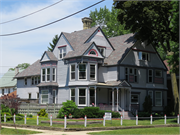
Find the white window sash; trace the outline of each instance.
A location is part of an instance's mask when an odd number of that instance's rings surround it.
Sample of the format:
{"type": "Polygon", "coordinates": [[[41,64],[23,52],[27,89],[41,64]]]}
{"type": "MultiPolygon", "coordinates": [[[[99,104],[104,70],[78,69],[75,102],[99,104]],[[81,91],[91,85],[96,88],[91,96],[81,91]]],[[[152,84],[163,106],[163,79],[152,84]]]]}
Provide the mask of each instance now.
{"type": "Polygon", "coordinates": [[[83,63],[86,67],[85,74],[85,79],[79,79],[79,65],[78,68],[78,80],[87,80],[87,64],[83,63]]]}
{"type": "Polygon", "coordinates": [[[48,103],[42,103],[42,96],[44,95],[48,95],[48,102],[49,104],[49,90],[41,90],[41,104],[46,104],[48,103]],[[42,94],[42,91],[48,91],[48,94],[42,94]]]}
{"type": "Polygon", "coordinates": [[[52,81],[55,82],[56,82],[56,72],[56,68],[52,68],[54,69],[54,74],[52,72],[52,81]],[[53,74],[54,76],[54,78],[55,80],[53,80],[53,74]]]}
{"type": "Polygon", "coordinates": [[[86,90],[87,92],[86,88],[79,88],[78,91],[78,106],[86,106],[87,104],[87,94],[86,90]],[[79,97],[85,97],[85,104],[79,104],[79,97]],[[85,96],[79,96],[79,91],[80,89],[84,89],[85,91],[85,96]]]}
{"type": "MultiPolygon", "coordinates": [[[[76,74],[76,70],[72,72],[71,69],[72,67],[71,66],[74,65],[76,69],[76,65],[75,64],[70,64],[70,80],[76,80],[71,78],[71,73],[75,73],[76,74]]],[[[79,71],[79,70],[78,70],[79,71]]],[[[76,75],[75,76],[76,76],[76,75]]],[[[75,78],[76,78],[76,77],[75,78]]]]}
{"type": "Polygon", "coordinates": [[[46,68],[46,75],[45,73],[46,79],[45,77],[46,82],[51,82],[50,81],[50,68],[46,68]],[[49,81],[47,80],[48,78],[47,76],[49,75],[49,81]],[[47,70],[49,69],[49,74],[48,74],[47,70]]]}
{"type": "Polygon", "coordinates": [[[90,64],[90,71],[89,75],[91,75],[91,65],[94,65],[95,71],[95,79],[93,80],[91,80],[91,77],[90,79],[91,81],[96,81],[96,72],[97,74],[96,69],[96,64],[90,64]]]}

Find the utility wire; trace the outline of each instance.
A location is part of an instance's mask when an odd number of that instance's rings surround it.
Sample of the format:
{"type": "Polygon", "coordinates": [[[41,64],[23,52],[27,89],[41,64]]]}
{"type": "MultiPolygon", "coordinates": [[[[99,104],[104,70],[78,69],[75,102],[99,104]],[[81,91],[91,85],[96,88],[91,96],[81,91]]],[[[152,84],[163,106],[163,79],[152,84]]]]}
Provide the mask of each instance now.
{"type": "Polygon", "coordinates": [[[46,9],[59,3],[63,1],[64,0],[61,0],[51,5],[39,10],[29,14],[23,16],[18,18],[7,21],[3,22],[0,23],[1,24],[9,23],[10,22],[21,19],[36,13],[46,9]]]}
{"type": "Polygon", "coordinates": [[[45,27],[52,24],[63,20],[77,14],[90,8],[106,0],[102,0],[94,4],[79,11],[65,17],[58,20],[52,22],[38,27],[31,29],[19,32],[15,33],[6,34],[0,35],[1,36],[8,36],[15,35],[28,32],[38,29],[45,27]]]}

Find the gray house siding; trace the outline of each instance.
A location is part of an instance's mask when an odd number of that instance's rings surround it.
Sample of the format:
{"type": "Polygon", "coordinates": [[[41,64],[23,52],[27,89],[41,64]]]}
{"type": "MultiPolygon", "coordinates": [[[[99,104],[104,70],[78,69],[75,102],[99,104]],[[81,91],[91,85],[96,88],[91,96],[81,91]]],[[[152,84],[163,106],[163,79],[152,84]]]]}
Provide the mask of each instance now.
{"type": "Polygon", "coordinates": [[[107,67],[99,67],[98,72],[99,79],[98,77],[99,80],[97,81],[102,82],[106,82],[107,80],[107,67]]]}
{"type": "Polygon", "coordinates": [[[17,88],[17,93],[18,97],[20,97],[22,99],[28,99],[29,97],[29,93],[31,93],[31,99],[37,99],[37,93],[39,93],[39,88],[35,86],[33,87],[29,87],[25,88],[21,87],[23,88],[17,88]]]}
{"type": "Polygon", "coordinates": [[[113,67],[107,67],[107,81],[114,81],[118,80],[117,77],[118,72],[117,71],[117,66],[113,67]]]}
{"type": "Polygon", "coordinates": [[[61,102],[67,102],[65,101],[70,100],[70,91],[69,87],[64,87],[62,88],[58,88],[58,103],[61,104],[63,103],[61,102]]]}

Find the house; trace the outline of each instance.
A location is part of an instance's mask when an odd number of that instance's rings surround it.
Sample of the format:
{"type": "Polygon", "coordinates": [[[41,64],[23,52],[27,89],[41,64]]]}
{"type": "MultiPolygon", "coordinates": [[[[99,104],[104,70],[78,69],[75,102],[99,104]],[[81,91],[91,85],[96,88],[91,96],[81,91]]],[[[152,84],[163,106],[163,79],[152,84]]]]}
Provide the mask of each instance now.
{"type": "Polygon", "coordinates": [[[17,68],[15,68],[15,71],[8,71],[8,72],[4,74],[2,78],[0,78],[0,97],[1,97],[10,93],[16,90],[17,89],[16,84],[17,86],[17,79],[14,79],[15,75],[16,75],[24,70],[20,70],[17,68]]]}
{"type": "Polygon", "coordinates": [[[18,79],[17,89],[17,93],[20,98],[29,98],[27,97],[35,98],[39,97],[39,103],[44,104],[61,104],[67,100],[72,100],[80,107],[91,106],[93,103],[96,106],[110,106],[113,111],[119,110],[129,110],[133,109],[143,110],[143,103],[146,95],[150,95],[152,99],[153,107],[152,106],[153,111],[162,111],[163,107],[167,105],[167,94],[166,73],[167,69],[154,47],[151,45],[146,46],[146,42],[142,43],[134,39],[134,34],[128,34],[110,38],[106,37],[100,27],[96,27],[90,28],[91,19],[86,17],[82,19],[84,27],[84,29],[70,33],[62,32],[59,37],[58,41],[52,52],[45,51],[41,59],[37,61],[15,77],[18,79]],[[37,81],[34,80],[38,77],[37,81]]]}

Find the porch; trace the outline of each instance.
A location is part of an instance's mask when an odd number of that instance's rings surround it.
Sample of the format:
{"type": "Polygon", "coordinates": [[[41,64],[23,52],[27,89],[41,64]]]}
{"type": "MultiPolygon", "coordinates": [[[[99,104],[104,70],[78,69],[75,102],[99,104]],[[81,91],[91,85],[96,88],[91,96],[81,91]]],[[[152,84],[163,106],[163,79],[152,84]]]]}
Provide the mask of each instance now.
{"type": "Polygon", "coordinates": [[[101,110],[105,110],[120,111],[131,111],[131,88],[129,84],[125,81],[122,82],[112,81],[105,84],[106,83],[99,83],[92,85],[88,87],[88,98],[87,96],[88,102],[88,106],[96,106],[100,107],[101,110]]]}

